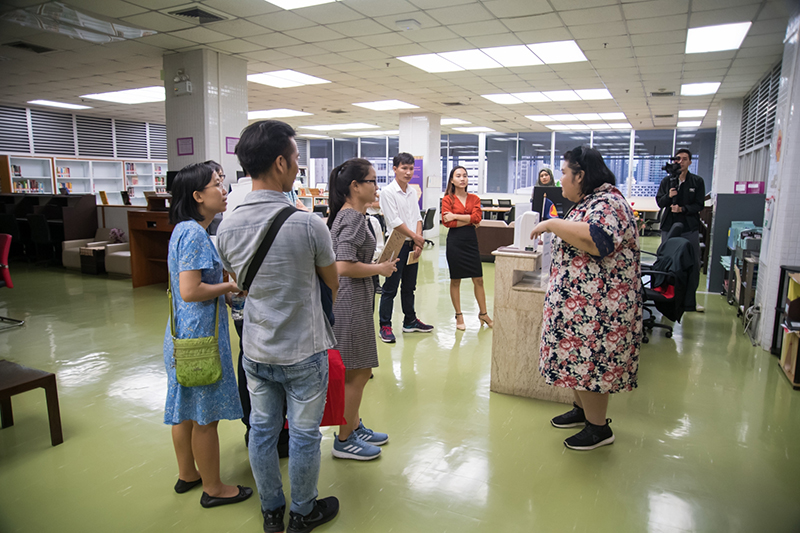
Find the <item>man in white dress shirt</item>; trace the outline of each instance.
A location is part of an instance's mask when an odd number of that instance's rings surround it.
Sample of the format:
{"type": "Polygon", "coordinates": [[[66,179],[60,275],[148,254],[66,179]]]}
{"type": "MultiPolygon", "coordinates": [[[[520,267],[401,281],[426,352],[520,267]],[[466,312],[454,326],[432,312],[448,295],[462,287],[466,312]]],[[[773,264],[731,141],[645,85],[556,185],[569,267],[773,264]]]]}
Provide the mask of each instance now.
{"type": "Polygon", "coordinates": [[[410,252],[418,259],[425,241],[422,234],[423,223],[419,208],[417,191],[408,185],[414,174],[414,157],[407,153],[400,153],[393,158],[393,169],[395,173],[395,180],[381,190],[380,203],[388,233],[398,231],[406,237],[406,241],[399,253],[396,272],[384,281],[379,307],[380,337],[383,342],[394,343],[396,339],[393,333],[391,320],[395,296],[400,286],[402,308],[404,315],[403,332],[431,332],[433,327],[422,322],[417,318],[414,307],[418,262],[408,266],[407,262],[410,252]]]}

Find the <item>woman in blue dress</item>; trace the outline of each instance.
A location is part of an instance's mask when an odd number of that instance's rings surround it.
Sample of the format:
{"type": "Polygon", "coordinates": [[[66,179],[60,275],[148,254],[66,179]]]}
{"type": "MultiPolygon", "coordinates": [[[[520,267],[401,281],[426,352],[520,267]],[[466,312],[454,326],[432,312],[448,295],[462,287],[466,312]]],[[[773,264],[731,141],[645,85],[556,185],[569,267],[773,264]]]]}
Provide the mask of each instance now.
{"type": "Polygon", "coordinates": [[[223,378],[209,386],[185,387],[177,383],[170,323],[165,329],[164,358],[168,379],[168,387],[164,422],[172,426],[172,437],[179,468],[179,479],[175,486],[175,492],[183,493],[198,485],[203,484],[202,507],[211,507],[244,501],[254,493],[250,488],[223,484],[220,478],[220,459],[217,426],[220,419],[240,419],[242,414],[233,367],[224,294],[238,291],[235,282],[223,282],[223,269],[216,250],[206,231],[214,216],[226,210],[226,195],[222,181],[214,168],[206,164],[194,164],[183,168],[173,181],[170,222],[175,225],[169,244],[168,263],[174,310],[176,338],[194,338],[214,336],[218,304],[218,333],[223,378]]]}

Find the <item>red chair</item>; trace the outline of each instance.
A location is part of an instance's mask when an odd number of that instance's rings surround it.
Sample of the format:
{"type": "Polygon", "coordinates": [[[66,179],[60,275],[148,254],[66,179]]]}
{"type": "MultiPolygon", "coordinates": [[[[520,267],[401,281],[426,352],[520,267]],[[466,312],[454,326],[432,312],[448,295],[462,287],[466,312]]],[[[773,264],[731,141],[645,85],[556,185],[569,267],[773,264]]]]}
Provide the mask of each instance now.
{"type": "MultiPolygon", "coordinates": [[[[7,234],[0,234],[0,287],[13,288],[13,283],[9,271],[8,260],[12,237],[7,234]]],[[[0,322],[12,324],[11,325],[0,328],[0,330],[12,327],[24,325],[24,321],[16,319],[0,316],[0,322]]]]}

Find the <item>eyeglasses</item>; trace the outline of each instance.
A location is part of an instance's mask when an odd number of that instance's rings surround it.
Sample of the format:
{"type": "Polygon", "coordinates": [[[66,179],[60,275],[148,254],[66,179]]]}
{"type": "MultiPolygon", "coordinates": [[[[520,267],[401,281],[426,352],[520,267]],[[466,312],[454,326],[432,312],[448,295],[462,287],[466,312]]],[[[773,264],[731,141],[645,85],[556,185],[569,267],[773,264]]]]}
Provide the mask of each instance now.
{"type": "Polygon", "coordinates": [[[362,180],[361,183],[369,183],[376,184],[377,182],[377,180],[373,180],[375,179],[371,180],[362,180]]]}
{"type": "Polygon", "coordinates": [[[219,189],[224,191],[226,190],[225,185],[223,181],[219,181],[219,182],[205,186],[203,190],[214,187],[219,188],[219,189]]]}

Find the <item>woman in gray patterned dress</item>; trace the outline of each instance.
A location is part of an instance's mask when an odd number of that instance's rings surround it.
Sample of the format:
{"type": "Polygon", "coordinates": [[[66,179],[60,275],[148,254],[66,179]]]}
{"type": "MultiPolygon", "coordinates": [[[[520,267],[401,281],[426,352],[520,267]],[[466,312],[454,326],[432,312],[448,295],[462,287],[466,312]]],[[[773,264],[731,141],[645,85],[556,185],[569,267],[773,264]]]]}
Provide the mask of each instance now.
{"type": "Polygon", "coordinates": [[[396,270],[396,260],[377,264],[372,263],[376,240],[368,227],[365,216],[367,204],[376,201],[376,173],[370,162],[364,159],[352,159],[333,169],[329,182],[330,190],[329,195],[330,215],[327,223],[331,231],[339,278],[339,292],[334,306],[336,347],[340,352],[345,368],[345,418],[348,424],[340,426],[340,432],[334,437],[333,456],[346,459],[369,460],[379,457],[381,450],[377,446],[388,443],[388,435],[365,428],[358,414],[364,388],[378,362],[374,320],[374,290],[372,275],[388,277],[396,270]]]}

